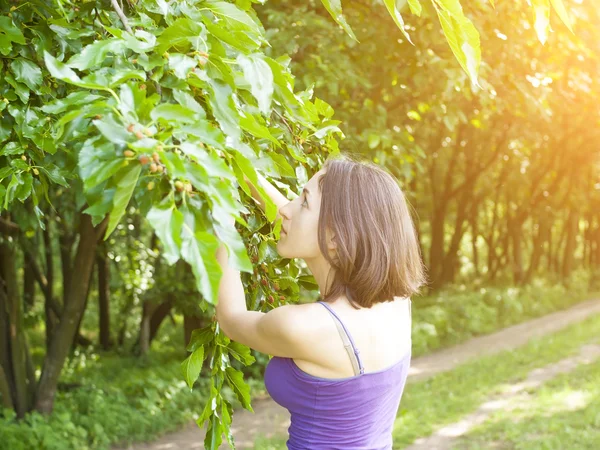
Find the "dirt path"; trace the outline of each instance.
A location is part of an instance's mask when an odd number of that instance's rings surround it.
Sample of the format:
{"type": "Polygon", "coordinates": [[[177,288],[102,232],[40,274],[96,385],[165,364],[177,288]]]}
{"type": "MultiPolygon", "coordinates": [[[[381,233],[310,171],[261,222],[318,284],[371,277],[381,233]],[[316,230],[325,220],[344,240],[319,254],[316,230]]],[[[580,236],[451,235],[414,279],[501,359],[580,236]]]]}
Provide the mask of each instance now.
{"type": "MultiPolygon", "coordinates": [[[[600,300],[596,299],[581,303],[567,310],[556,312],[549,315],[507,328],[496,333],[472,339],[465,343],[438,351],[412,360],[409,375],[409,382],[421,380],[443,371],[451,370],[471,359],[519,347],[527,343],[530,339],[554,333],[570,324],[579,322],[590,316],[600,313],[600,300]]],[[[236,410],[233,418],[232,431],[238,449],[253,449],[255,439],[261,434],[267,437],[280,436],[284,437],[290,424],[288,411],[278,405],[269,398],[253,400],[254,414],[244,410],[236,410]]],[[[155,442],[133,444],[128,447],[116,447],[112,450],[190,450],[203,448],[204,431],[192,422],[179,431],[164,436],[155,442]]],[[[230,449],[226,443],[220,449],[230,449]]]]}
{"type": "Polygon", "coordinates": [[[417,439],[414,443],[404,450],[452,450],[456,439],[464,435],[475,426],[484,422],[495,412],[499,410],[510,411],[519,405],[526,404],[528,396],[527,391],[536,388],[560,374],[568,373],[582,364],[589,364],[600,358],[600,345],[589,344],[582,346],[578,355],[564,359],[532,371],[524,381],[510,386],[509,391],[490,398],[484,403],[480,405],[476,411],[457,422],[439,429],[429,437],[417,439]]]}

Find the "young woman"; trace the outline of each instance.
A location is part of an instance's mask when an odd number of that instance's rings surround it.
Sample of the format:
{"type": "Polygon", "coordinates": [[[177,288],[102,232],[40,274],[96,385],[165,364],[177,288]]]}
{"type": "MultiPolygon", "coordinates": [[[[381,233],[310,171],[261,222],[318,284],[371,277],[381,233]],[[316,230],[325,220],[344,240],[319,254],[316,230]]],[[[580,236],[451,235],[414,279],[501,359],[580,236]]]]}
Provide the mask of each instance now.
{"type": "MultiPolygon", "coordinates": [[[[392,431],[410,365],[411,353],[411,298],[426,281],[416,233],[404,195],[393,177],[375,165],[340,154],[327,160],[322,169],[309,180],[299,198],[289,201],[261,176],[260,182],[277,206],[283,229],[276,248],[283,258],[302,258],[317,281],[322,300],[314,303],[281,306],[266,313],[247,310],[239,273],[227,266],[227,252],[223,245],[219,248],[217,257],[224,271],[220,285],[217,319],[224,333],[232,339],[273,357],[268,363],[265,374],[265,385],[272,398],[291,412],[287,449],[336,450],[357,450],[392,449],[392,431]]],[[[254,188],[252,194],[264,209],[264,202],[254,188]]]]}

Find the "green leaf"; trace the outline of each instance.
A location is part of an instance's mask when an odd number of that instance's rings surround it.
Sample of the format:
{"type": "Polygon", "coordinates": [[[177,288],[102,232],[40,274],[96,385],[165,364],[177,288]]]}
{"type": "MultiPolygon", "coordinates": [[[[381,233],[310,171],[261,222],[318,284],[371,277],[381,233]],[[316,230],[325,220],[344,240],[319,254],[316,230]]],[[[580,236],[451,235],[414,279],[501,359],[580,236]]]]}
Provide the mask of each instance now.
{"type": "Polygon", "coordinates": [[[174,204],[166,207],[162,206],[155,206],[151,208],[146,217],[149,223],[155,231],[163,246],[162,255],[168,263],[170,265],[174,264],[180,258],[181,238],[181,231],[183,224],[183,214],[175,208],[174,204]]]}
{"type": "Polygon", "coordinates": [[[59,167],[53,166],[49,168],[40,167],[46,174],[51,181],[64,187],[70,187],[69,183],[61,173],[59,167]]]}
{"type": "Polygon", "coordinates": [[[243,70],[244,78],[251,84],[251,93],[257,100],[260,111],[265,115],[269,113],[274,89],[274,81],[273,74],[270,67],[262,58],[260,54],[253,54],[246,56],[240,53],[236,60],[243,70]]]}
{"type": "Polygon", "coordinates": [[[268,152],[268,156],[275,164],[276,169],[279,174],[283,176],[291,177],[295,177],[296,175],[294,170],[285,157],[282,155],[273,151],[268,152]]]}
{"type": "Polygon", "coordinates": [[[203,296],[205,300],[214,305],[217,301],[219,284],[222,272],[215,255],[220,242],[211,234],[206,232],[200,231],[194,233],[194,225],[189,221],[190,211],[185,216],[186,220],[183,226],[182,235],[182,243],[181,254],[184,260],[189,263],[195,276],[197,289],[203,296]]]}
{"type": "Polygon", "coordinates": [[[59,61],[46,51],[44,49],[44,60],[47,68],[52,76],[61,80],[64,81],[79,85],[81,84],[81,80],[77,74],[70,68],[65,64],[59,61]]]}
{"type": "Polygon", "coordinates": [[[379,144],[381,140],[380,136],[377,134],[373,134],[373,133],[368,135],[368,145],[370,149],[372,149],[376,148],[379,144]]]}
{"type": "Polygon", "coordinates": [[[185,44],[194,44],[195,49],[201,51],[207,51],[208,47],[206,41],[206,31],[202,23],[194,21],[188,18],[179,18],[172,23],[169,27],[164,30],[162,34],[158,37],[156,50],[160,55],[175,45],[179,52],[185,52],[189,46],[185,44]]]}
{"type": "Polygon", "coordinates": [[[15,196],[19,201],[24,202],[30,195],[32,190],[33,178],[31,173],[28,172],[21,174],[20,185],[16,188],[15,192],[15,196]]]}
{"type": "Polygon", "coordinates": [[[419,0],[408,0],[409,7],[412,13],[420,17],[421,15],[422,10],[422,6],[419,0]]]}
{"type": "Polygon", "coordinates": [[[184,378],[190,389],[192,389],[194,383],[197,379],[201,371],[204,359],[204,347],[199,347],[187,358],[181,363],[182,372],[184,376],[184,378]]]}
{"type": "Polygon", "coordinates": [[[223,149],[225,142],[225,137],[220,129],[209,122],[205,120],[199,120],[191,124],[187,125],[185,124],[180,127],[182,131],[200,139],[203,143],[208,144],[218,149],[223,149]]]}
{"type": "MultiPolygon", "coordinates": [[[[237,151],[235,153],[235,162],[241,171],[250,181],[254,185],[261,196],[265,201],[265,214],[269,222],[273,222],[275,220],[277,213],[277,207],[258,181],[257,175],[251,162],[243,155],[237,151]]],[[[246,182],[238,178],[238,182],[247,187],[246,182]]]]}
{"type": "Polygon", "coordinates": [[[27,85],[33,91],[37,90],[42,85],[42,71],[38,66],[29,60],[20,57],[12,61],[10,65],[16,80],[27,85]]]}
{"type": "Polygon", "coordinates": [[[552,5],[554,9],[563,22],[572,33],[573,33],[572,24],[566,9],[564,5],[562,0],[551,0],[552,5]]]}
{"type": "Polygon", "coordinates": [[[66,98],[57,99],[44,105],[40,109],[44,112],[50,114],[58,114],[64,112],[72,106],[76,106],[90,104],[103,97],[86,91],[78,91],[70,93],[66,98]]]}
{"type": "Polygon", "coordinates": [[[464,14],[459,0],[434,0],[432,4],[435,8],[444,33],[452,51],[463,69],[468,75],[474,84],[478,86],[478,73],[481,60],[481,51],[479,34],[473,24],[464,14]]]}
{"type": "Polygon", "coordinates": [[[232,367],[226,367],[226,378],[231,388],[232,388],[238,399],[244,408],[251,412],[254,412],[251,405],[250,400],[250,389],[248,385],[244,382],[243,374],[241,371],[237,370],[232,367]]]}
{"type": "Polygon", "coordinates": [[[195,68],[198,64],[196,60],[185,55],[177,53],[178,54],[171,54],[169,58],[169,65],[174,72],[177,77],[181,79],[187,79],[188,74],[191,69],[195,68]]]}
{"type": "Polygon", "coordinates": [[[254,357],[251,353],[250,348],[244,345],[234,341],[231,341],[228,345],[227,349],[230,355],[247,366],[252,364],[256,361],[254,357]]]}
{"type": "Polygon", "coordinates": [[[25,37],[17,26],[15,26],[11,18],[6,16],[0,16],[0,53],[6,56],[9,54],[12,49],[12,41],[18,44],[25,45],[26,43],[25,37]]]}
{"type": "Polygon", "coordinates": [[[4,168],[0,168],[0,181],[12,174],[13,170],[11,167],[2,167],[4,168]]]}
{"type": "Polygon", "coordinates": [[[414,45],[409,35],[404,28],[404,21],[396,5],[396,0],[384,0],[384,3],[389,13],[398,27],[409,42],[414,45]]]}
{"type": "Polygon", "coordinates": [[[358,40],[354,34],[351,28],[347,22],[342,12],[341,0],[321,0],[323,4],[331,16],[346,32],[351,38],[358,42],[358,40]]]}
{"type": "Polygon", "coordinates": [[[161,119],[167,122],[176,122],[172,125],[176,125],[179,123],[192,123],[198,120],[197,114],[188,108],[178,104],[164,103],[156,106],[152,111],[150,115],[153,121],[157,121],[161,119]]]}
{"type": "Polygon", "coordinates": [[[334,113],[334,110],[328,103],[324,101],[319,98],[315,98],[314,103],[316,109],[319,114],[328,119],[332,117],[334,113]]]}
{"type": "Polygon", "coordinates": [[[181,105],[193,111],[198,114],[204,119],[206,118],[206,113],[204,109],[196,100],[192,95],[187,92],[178,89],[174,89],[172,93],[175,100],[181,105]]]}
{"type": "Polygon", "coordinates": [[[215,80],[211,80],[208,98],[211,109],[221,128],[225,134],[231,137],[236,141],[240,139],[241,135],[239,114],[235,106],[232,95],[232,90],[230,86],[215,80]]]}
{"type": "Polygon", "coordinates": [[[67,63],[68,66],[81,70],[86,70],[95,67],[101,66],[105,61],[107,54],[111,52],[117,54],[121,53],[125,51],[125,43],[120,39],[116,39],[103,40],[99,40],[89,45],[85,46],[82,50],[71,57],[67,63]]]}
{"type": "Polygon", "coordinates": [[[207,1],[202,4],[204,5],[218,17],[224,20],[228,27],[234,30],[248,31],[256,35],[262,35],[262,27],[249,16],[249,15],[234,4],[222,1],[207,1]]]}
{"type": "Polygon", "coordinates": [[[135,163],[129,165],[116,174],[114,183],[116,186],[116,191],[113,200],[113,208],[111,212],[108,226],[104,238],[105,241],[114,230],[125,212],[138,180],[142,167],[140,163],[135,163]]]}
{"type": "Polygon", "coordinates": [[[20,154],[24,153],[24,150],[22,146],[18,142],[12,141],[10,142],[9,142],[0,149],[0,155],[4,155],[4,156],[20,154]]]}
{"type": "Polygon", "coordinates": [[[253,266],[248,256],[246,248],[241,237],[234,226],[221,223],[214,223],[213,225],[220,241],[226,246],[229,256],[228,261],[233,268],[239,271],[243,271],[249,273],[253,273],[253,266]]]}
{"type": "Polygon", "coordinates": [[[8,205],[12,202],[17,188],[21,183],[20,177],[17,173],[13,173],[11,180],[6,188],[6,191],[4,199],[4,209],[8,209],[8,205]]]}
{"type": "Polygon", "coordinates": [[[203,346],[214,340],[215,335],[215,331],[212,325],[209,325],[203,328],[193,330],[190,339],[190,341],[187,345],[186,350],[192,352],[198,348],[203,346]]]}
{"type": "Polygon", "coordinates": [[[132,139],[132,134],[128,132],[123,124],[115,121],[115,119],[111,116],[107,116],[100,119],[93,120],[92,122],[98,129],[106,139],[115,144],[123,145],[132,139]]]}
{"type": "Polygon", "coordinates": [[[240,119],[240,125],[244,130],[249,132],[256,137],[259,138],[267,139],[273,143],[276,147],[280,147],[279,141],[274,137],[272,135],[267,127],[259,123],[254,115],[246,113],[240,119]]]}

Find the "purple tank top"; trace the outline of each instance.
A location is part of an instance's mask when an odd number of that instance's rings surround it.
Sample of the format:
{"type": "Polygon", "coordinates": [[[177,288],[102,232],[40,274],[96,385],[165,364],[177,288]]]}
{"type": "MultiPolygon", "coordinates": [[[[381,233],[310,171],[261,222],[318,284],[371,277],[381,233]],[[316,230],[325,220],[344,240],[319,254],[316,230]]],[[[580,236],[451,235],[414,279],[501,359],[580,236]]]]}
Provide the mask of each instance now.
{"type": "Polygon", "coordinates": [[[289,410],[291,418],[287,448],[291,450],[392,450],[392,431],[407,377],[411,358],[411,352],[391,366],[380,371],[365,373],[359,352],[346,328],[335,312],[326,304],[319,301],[338,320],[349,339],[361,372],[351,377],[331,379],[313,376],[300,369],[291,358],[273,357],[267,365],[265,372],[265,387],[274,401],[289,410]]]}

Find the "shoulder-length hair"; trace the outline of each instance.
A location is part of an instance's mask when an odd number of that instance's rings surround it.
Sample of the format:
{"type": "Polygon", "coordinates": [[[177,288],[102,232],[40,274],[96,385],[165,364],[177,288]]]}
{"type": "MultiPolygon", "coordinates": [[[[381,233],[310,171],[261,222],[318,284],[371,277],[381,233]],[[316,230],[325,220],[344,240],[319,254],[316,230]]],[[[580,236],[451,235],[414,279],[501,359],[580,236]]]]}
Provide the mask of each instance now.
{"type": "Polygon", "coordinates": [[[318,243],[322,253],[335,271],[333,282],[323,297],[323,301],[332,301],[344,295],[355,309],[368,308],[379,302],[393,301],[395,297],[410,298],[426,281],[425,269],[416,232],[405,197],[396,179],[384,170],[372,163],[346,154],[337,154],[327,159],[323,166],[325,172],[320,178],[321,202],[318,226],[318,243]],[[331,232],[337,245],[336,255],[332,257],[327,250],[326,229],[331,232]]]}

